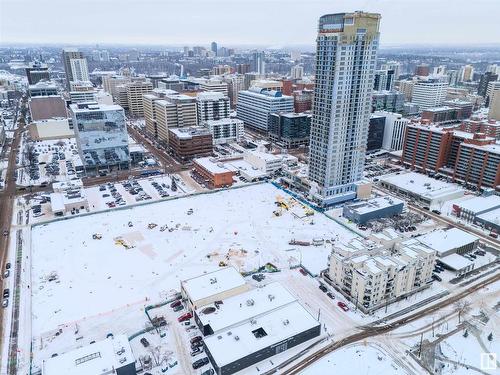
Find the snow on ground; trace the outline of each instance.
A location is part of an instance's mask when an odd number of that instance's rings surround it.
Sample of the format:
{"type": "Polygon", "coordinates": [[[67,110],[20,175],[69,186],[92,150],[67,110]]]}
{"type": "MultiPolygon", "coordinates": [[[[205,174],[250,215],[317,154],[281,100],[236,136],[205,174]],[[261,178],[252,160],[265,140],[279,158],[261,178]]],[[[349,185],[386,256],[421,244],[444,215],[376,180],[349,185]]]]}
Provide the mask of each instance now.
{"type": "Polygon", "coordinates": [[[381,348],[372,344],[362,345],[357,343],[356,345],[345,347],[334,352],[328,355],[324,358],[314,363],[314,364],[300,373],[303,375],[333,374],[352,375],[364,374],[369,375],[381,374],[388,375],[399,375],[407,373],[392,357],[381,348]]]}
{"type": "Polygon", "coordinates": [[[133,304],[142,305],[148,300],[160,300],[166,291],[179,287],[180,280],[216,269],[222,259],[242,271],[248,271],[269,262],[286,269],[293,261],[287,251],[291,246],[287,244],[291,238],[310,241],[316,237],[348,240],[354,235],[323,215],[318,214],[305,219],[297,218],[286,210],[280,218],[273,215],[277,196],[288,198],[285,194],[268,183],[237,189],[232,189],[208,195],[200,195],[122,210],[115,210],[34,227],[32,234],[32,260],[33,337],[42,336],[65,324],[77,322],[87,317],[102,314],[133,304]],[[133,248],[129,249],[116,243],[117,238],[133,248]],[[93,240],[92,234],[102,234],[102,240],[93,240]],[[147,229],[150,223],[158,224],[154,229],[147,229]],[[193,214],[188,213],[189,208],[194,208],[193,214]],[[56,280],[48,281],[52,274],[56,280]],[[127,226],[130,220],[134,227],[127,226]]]}

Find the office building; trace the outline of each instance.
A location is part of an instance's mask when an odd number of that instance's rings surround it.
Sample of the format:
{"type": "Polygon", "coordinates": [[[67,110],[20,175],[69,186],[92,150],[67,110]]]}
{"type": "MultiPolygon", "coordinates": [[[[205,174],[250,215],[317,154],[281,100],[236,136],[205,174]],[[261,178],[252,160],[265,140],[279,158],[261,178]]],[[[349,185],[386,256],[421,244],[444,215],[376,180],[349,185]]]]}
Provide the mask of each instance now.
{"type": "Polygon", "coordinates": [[[313,186],[311,192],[315,200],[323,206],[352,199],[356,196],[356,185],[363,177],[363,173],[370,114],[374,70],[378,48],[380,14],[355,12],[325,15],[320,18],[317,42],[315,88],[311,128],[309,177],[313,186]]]}
{"type": "Polygon", "coordinates": [[[304,73],[304,69],[302,65],[296,65],[291,68],[291,78],[294,79],[302,79],[304,73]]]}
{"type": "Polygon", "coordinates": [[[243,121],[236,118],[219,118],[221,119],[207,120],[200,124],[206,127],[209,131],[211,133],[214,145],[236,142],[240,142],[244,135],[244,125],[243,121]]]}
{"type": "Polygon", "coordinates": [[[240,92],[238,97],[237,112],[237,117],[245,122],[246,125],[256,130],[267,132],[269,116],[271,113],[282,112],[293,112],[294,108],[294,101],[292,96],[284,96],[280,91],[272,91],[262,88],[252,88],[240,92]]]}
{"type": "Polygon", "coordinates": [[[408,101],[412,101],[413,89],[416,82],[416,80],[411,79],[413,80],[402,80],[398,82],[398,88],[397,86],[398,91],[402,93],[404,96],[404,100],[408,101]]]}
{"type": "Polygon", "coordinates": [[[374,91],[392,91],[394,87],[395,76],[394,71],[395,70],[377,70],[376,72],[375,70],[374,87],[374,91]]]}
{"type": "Polygon", "coordinates": [[[250,72],[250,64],[237,64],[236,67],[236,72],[239,74],[245,74],[250,72]]]}
{"type": "Polygon", "coordinates": [[[382,145],[382,149],[389,151],[394,151],[401,150],[403,147],[404,138],[406,127],[409,122],[409,119],[405,118],[400,114],[396,113],[381,111],[383,112],[375,112],[374,115],[378,115],[384,117],[385,121],[384,126],[384,131],[382,145]]]}
{"type": "Polygon", "coordinates": [[[492,82],[498,81],[498,74],[490,72],[484,72],[486,73],[482,74],[479,82],[478,91],[478,95],[480,95],[484,97],[486,97],[486,95],[489,83],[492,82]]]}
{"type": "Polygon", "coordinates": [[[72,103],[90,102],[94,102],[97,101],[96,93],[93,89],[92,91],[70,91],[69,94],[71,102],[72,103]]]}
{"type": "Polygon", "coordinates": [[[238,98],[238,95],[240,91],[244,90],[244,76],[240,74],[234,74],[232,75],[227,75],[223,77],[224,82],[226,82],[228,87],[228,95],[230,99],[230,103],[232,108],[236,106],[238,98]]]}
{"type": "Polygon", "coordinates": [[[491,99],[491,97],[494,91],[500,91],[500,81],[492,81],[488,83],[486,94],[486,98],[485,96],[487,106],[488,106],[491,99]]]}
{"type": "Polygon", "coordinates": [[[213,52],[214,56],[217,56],[218,54],[218,46],[216,42],[212,42],[211,45],[211,51],[213,52]]]}
{"type": "Polygon", "coordinates": [[[311,120],[312,116],[311,114],[303,113],[271,113],[269,116],[268,132],[271,139],[280,145],[287,148],[292,148],[309,144],[311,120]]]}
{"type": "Polygon", "coordinates": [[[372,99],[371,108],[372,112],[379,111],[385,111],[401,113],[404,108],[404,94],[400,92],[394,91],[375,91],[372,95],[372,99]]]}
{"type": "Polygon", "coordinates": [[[145,79],[143,80],[135,80],[126,84],[126,90],[128,106],[128,109],[131,115],[139,117],[144,116],[143,95],[152,92],[153,86],[151,82],[145,79]]]}
{"type": "Polygon", "coordinates": [[[394,71],[394,80],[397,80],[401,74],[401,63],[399,62],[393,61],[389,61],[381,65],[381,70],[390,70],[394,71]]]}
{"type": "Polygon", "coordinates": [[[369,126],[367,142],[366,149],[367,152],[374,152],[378,151],[382,149],[383,143],[385,124],[386,119],[384,115],[378,114],[372,114],[369,121],[369,126]]]}
{"type": "Polygon", "coordinates": [[[112,95],[113,98],[116,102],[118,99],[118,91],[117,87],[122,86],[131,81],[131,78],[127,76],[119,75],[107,75],[102,78],[102,82],[104,90],[112,95]]]}
{"type": "Polygon", "coordinates": [[[214,92],[208,91],[199,93],[196,98],[198,119],[198,123],[202,123],[209,120],[216,120],[228,118],[230,113],[230,102],[229,97],[220,92],[214,92]]]}
{"type": "Polygon", "coordinates": [[[429,286],[436,259],[436,251],[415,240],[411,239],[397,244],[392,250],[370,244],[365,244],[358,240],[353,240],[349,243],[335,245],[329,258],[329,267],[324,279],[333,285],[350,301],[365,313],[369,313],[408,296],[429,286]]]}
{"type": "Polygon", "coordinates": [[[31,98],[41,96],[45,96],[58,95],[58,93],[57,86],[53,83],[49,81],[40,81],[35,84],[31,85],[30,84],[28,88],[29,92],[29,95],[31,98]]]}
{"type": "Polygon", "coordinates": [[[125,113],[122,107],[115,105],[106,105],[94,103],[79,103],[70,105],[70,111],[78,147],[81,159],[83,161],[85,170],[97,170],[118,168],[119,169],[128,169],[129,165],[128,133],[127,131],[125,113]]]}
{"type": "Polygon", "coordinates": [[[385,196],[345,205],[343,208],[343,216],[353,222],[360,225],[364,225],[369,221],[398,215],[402,213],[404,206],[404,201],[390,196],[385,196]]]}
{"type": "Polygon", "coordinates": [[[222,93],[224,96],[228,96],[228,84],[222,78],[218,77],[213,77],[209,79],[199,79],[196,81],[200,84],[199,85],[200,90],[205,91],[209,91],[222,93]]]}
{"type": "Polygon", "coordinates": [[[213,142],[211,133],[207,128],[199,126],[195,126],[189,127],[168,128],[168,141],[169,147],[173,155],[182,162],[188,161],[194,158],[198,158],[212,155],[213,151],[213,142]]]}
{"type": "Polygon", "coordinates": [[[169,128],[174,127],[190,127],[198,125],[197,116],[197,111],[196,98],[178,93],[171,90],[157,91],[152,94],[147,94],[143,96],[143,101],[146,132],[163,146],[167,147],[169,138],[169,128]]]}
{"type": "Polygon", "coordinates": [[[50,73],[47,65],[37,61],[28,64],[28,66],[25,70],[29,85],[33,85],[41,81],[50,81],[50,73]]]}
{"type": "Polygon", "coordinates": [[[411,98],[412,103],[418,105],[421,110],[441,106],[446,98],[448,83],[442,81],[438,79],[430,79],[426,80],[420,80],[415,83],[413,87],[412,100],[411,98]]]}
{"type": "Polygon", "coordinates": [[[69,91],[70,87],[70,82],[77,80],[85,81],[89,81],[89,78],[87,64],[83,52],[81,52],[76,49],[71,48],[67,48],[62,50],[62,58],[64,69],[66,76],[66,86],[69,91]],[[72,63],[73,59],[75,61],[72,63]]]}
{"type": "Polygon", "coordinates": [[[265,56],[264,52],[261,52],[257,51],[253,53],[253,71],[260,75],[265,75],[265,56]]]}
{"type": "Polygon", "coordinates": [[[462,108],[458,107],[452,108],[454,107],[445,106],[433,108],[429,108],[422,111],[421,119],[430,123],[442,125],[443,124],[458,123],[462,120],[466,119],[471,116],[473,104],[468,101],[468,105],[462,108]]]}

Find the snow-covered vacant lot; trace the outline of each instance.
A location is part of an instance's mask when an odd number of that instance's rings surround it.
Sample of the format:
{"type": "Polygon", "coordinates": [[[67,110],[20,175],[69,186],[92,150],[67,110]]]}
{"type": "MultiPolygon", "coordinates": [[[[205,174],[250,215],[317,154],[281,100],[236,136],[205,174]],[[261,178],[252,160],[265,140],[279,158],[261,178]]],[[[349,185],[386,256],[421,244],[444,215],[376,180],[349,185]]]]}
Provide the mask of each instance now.
{"type": "MultiPolygon", "coordinates": [[[[284,270],[298,263],[296,251],[289,251],[295,247],[288,244],[291,239],[310,241],[314,238],[348,240],[355,235],[320,213],[306,217],[304,207],[271,184],[262,184],[208,194],[190,196],[177,199],[69,219],[34,227],[32,231],[32,339],[51,335],[60,327],[68,327],[98,316],[113,315],[129,306],[141,306],[160,301],[174,289],[179,289],[180,280],[213,270],[223,261],[242,271],[248,271],[270,262],[284,270]],[[276,199],[283,199],[291,209],[282,211],[282,216],[275,216],[276,199]],[[101,235],[101,239],[93,239],[94,234],[101,235]],[[151,230],[148,224],[157,224],[151,230]]],[[[326,268],[326,258],[330,244],[326,243],[322,246],[300,247],[304,263],[308,260],[313,266],[326,268]]]]}

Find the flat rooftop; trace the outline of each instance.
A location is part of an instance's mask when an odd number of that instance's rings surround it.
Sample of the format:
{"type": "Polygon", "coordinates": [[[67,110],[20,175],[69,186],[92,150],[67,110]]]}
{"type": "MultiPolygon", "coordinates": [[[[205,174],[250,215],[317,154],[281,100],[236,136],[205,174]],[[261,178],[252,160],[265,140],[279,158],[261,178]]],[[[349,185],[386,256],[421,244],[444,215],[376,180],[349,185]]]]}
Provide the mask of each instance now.
{"type": "Polygon", "coordinates": [[[461,270],[467,267],[472,264],[473,264],[471,261],[464,257],[460,255],[456,254],[452,254],[450,255],[449,255],[439,259],[441,262],[447,265],[454,270],[457,271],[461,270]]]}
{"type": "Polygon", "coordinates": [[[195,164],[198,164],[209,172],[213,174],[232,172],[234,170],[226,168],[223,163],[213,159],[212,157],[205,157],[203,158],[198,158],[193,160],[195,164]]]}
{"type": "Polygon", "coordinates": [[[490,211],[495,209],[500,208],[500,196],[494,195],[484,197],[480,196],[455,204],[465,210],[469,211],[476,215],[490,211]]]}
{"type": "Polygon", "coordinates": [[[242,275],[233,267],[226,267],[215,271],[207,273],[197,277],[181,281],[181,285],[189,295],[192,301],[196,301],[245,285],[245,281],[242,275]]]}
{"type": "Polygon", "coordinates": [[[42,375],[102,375],[114,373],[116,369],[135,362],[129,342],[125,335],[119,335],[114,338],[106,339],[45,360],[42,365],[42,375]]]}
{"type": "Polygon", "coordinates": [[[237,326],[226,329],[204,339],[205,344],[217,364],[221,367],[275,344],[320,325],[296,300],[288,304],[263,315],[245,322],[237,326]]]}
{"type": "Polygon", "coordinates": [[[374,212],[388,207],[392,207],[400,204],[404,204],[404,201],[391,196],[385,196],[383,197],[379,197],[367,200],[367,201],[355,203],[348,206],[351,209],[360,214],[365,214],[370,212],[374,212]]]}
{"type": "Polygon", "coordinates": [[[456,185],[434,179],[422,174],[414,172],[408,172],[410,173],[393,174],[380,177],[380,181],[396,186],[400,189],[431,199],[437,199],[441,197],[445,197],[452,194],[463,194],[464,190],[456,185]]]}
{"type": "Polygon", "coordinates": [[[262,287],[259,287],[223,300],[223,304],[219,304],[217,309],[213,312],[207,314],[203,313],[207,308],[216,306],[213,303],[199,308],[196,312],[202,324],[210,326],[215,334],[224,329],[243,323],[248,320],[257,317],[295,301],[296,300],[287,289],[277,282],[273,282],[262,287]]]}
{"type": "Polygon", "coordinates": [[[500,208],[495,208],[497,209],[492,210],[477,216],[477,218],[481,219],[488,222],[497,224],[498,226],[500,223],[500,208]]]}
{"type": "Polygon", "coordinates": [[[193,136],[197,136],[210,135],[210,133],[206,128],[199,126],[195,127],[194,125],[193,127],[171,128],[167,129],[181,139],[189,139],[193,137],[193,136]]]}
{"type": "Polygon", "coordinates": [[[478,240],[478,237],[470,234],[457,228],[452,228],[448,230],[436,230],[430,233],[417,237],[418,241],[419,241],[430,248],[436,250],[439,256],[450,250],[465,246],[478,240]]]}

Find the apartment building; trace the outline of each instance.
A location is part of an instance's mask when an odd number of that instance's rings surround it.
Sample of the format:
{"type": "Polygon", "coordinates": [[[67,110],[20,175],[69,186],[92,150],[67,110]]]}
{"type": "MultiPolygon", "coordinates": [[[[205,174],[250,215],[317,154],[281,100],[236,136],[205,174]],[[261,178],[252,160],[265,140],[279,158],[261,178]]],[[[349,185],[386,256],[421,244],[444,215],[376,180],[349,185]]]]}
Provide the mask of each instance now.
{"type": "Polygon", "coordinates": [[[144,79],[145,80],[137,80],[130,82],[125,85],[126,89],[128,105],[128,109],[130,113],[134,116],[140,117],[145,115],[144,114],[143,95],[152,92],[153,88],[153,84],[149,81],[144,79]]]}
{"type": "Polygon", "coordinates": [[[228,118],[230,113],[230,102],[229,97],[220,92],[214,92],[208,91],[199,93],[196,98],[198,119],[198,123],[202,123],[209,120],[218,120],[228,118]]]}
{"type": "Polygon", "coordinates": [[[394,245],[394,250],[390,251],[374,244],[364,243],[359,240],[354,240],[347,244],[339,244],[333,247],[329,260],[329,270],[324,274],[325,280],[333,286],[365,313],[369,313],[386,305],[406,297],[411,294],[426,288],[431,278],[436,259],[436,251],[412,239],[394,245]]]}
{"type": "Polygon", "coordinates": [[[222,118],[217,120],[209,120],[205,121],[202,125],[208,129],[212,136],[213,141],[214,145],[241,141],[244,135],[244,125],[243,121],[236,118],[222,118]]]}
{"type": "Polygon", "coordinates": [[[471,118],[473,119],[468,119],[463,121],[460,126],[459,129],[465,132],[474,133],[482,133],[489,137],[492,137],[500,141],[500,121],[483,119],[477,119],[471,118]]]}
{"type": "Polygon", "coordinates": [[[421,80],[416,82],[413,87],[412,99],[412,103],[418,105],[420,109],[426,109],[441,106],[446,98],[447,93],[448,83],[443,81],[439,79],[430,79],[428,80],[421,80]]]}
{"type": "Polygon", "coordinates": [[[378,111],[373,114],[385,117],[385,122],[383,138],[382,143],[382,149],[389,151],[401,150],[403,147],[404,135],[406,130],[406,126],[410,121],[409,119],[405,118],[400,114],[391,112],[383,111],[378,111]]]}

